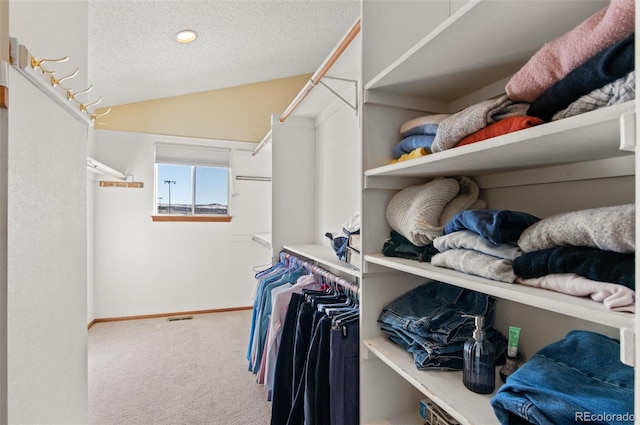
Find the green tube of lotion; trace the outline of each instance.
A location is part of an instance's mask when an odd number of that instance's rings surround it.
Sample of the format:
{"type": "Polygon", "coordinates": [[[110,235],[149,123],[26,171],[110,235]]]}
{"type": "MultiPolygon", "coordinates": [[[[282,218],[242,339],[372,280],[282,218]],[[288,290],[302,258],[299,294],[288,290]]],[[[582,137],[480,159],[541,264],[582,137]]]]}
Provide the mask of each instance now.
{"type": "Polygon", "coordinates": [[[518,353],[518,349],[519,339],[521,328],[514,326],[509,326],[509,333],[507,353],[508,357],[516,357],[518,353]]]}

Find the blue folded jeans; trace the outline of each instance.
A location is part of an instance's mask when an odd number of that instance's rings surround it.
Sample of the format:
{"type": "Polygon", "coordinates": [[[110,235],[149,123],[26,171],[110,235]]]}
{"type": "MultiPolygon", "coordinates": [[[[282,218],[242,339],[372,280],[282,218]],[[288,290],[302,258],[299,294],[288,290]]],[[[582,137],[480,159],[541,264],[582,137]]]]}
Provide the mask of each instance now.
{"type": "Polygon", "coordinates": [[[416,335],[444,344],[464,340],[471,336],[474,319],[463,315],[481,315],[485,317],[485,326],[490,327],[493,323],[495,312],[495,298],[488,295],[458,287],[441,282],[433,281],[420,286],[412,290],[393,301],[384,308],[379,317],[378,321],[392,328],[404,330],[416,335]]]}
{"type": "Polygon", "coordinates": [[[384,307],[379,317],[381,328],[391,341],[401,346],[413,355],[417,369],[462,370],[463,347],[465,342],[472,337],[474,325],[473,315],[484,315],[488,334],[496,349],[496,354],[501,354],[506,348],[506,338],[491,328],[495,314],[495,298],[488,295],[440,282],[434,281],[420,286],[401,296],[384,307]]]}
{"type": "MultiPolygon", "coordinates": [[[[460,340],[446,344],[439,343],[429,339],[410,333],[405,330],[395,329],[384,324],[380,327],[387,335],[391,341],[402,347],[414,356],[414,362],[417,369],[459,370],[463,370],[463,348],[465,343],[471,336],[471,330],[464,339],[460,333],[460,340]]],[[[493,345],[496,352],[496,364],[503,364],[506,356],[507,338],[493,328],[486,329],[488,339],[493,345]]]]}
{"type": "Polygon", "coordinates": [[[585,331],[572,331],[567,334],[566,338],[543,348],[511,375],[491,400],[491,404],[501,424],[520,424],[523,419],[533,424],[548,425],[557,425],[581,423],[632,424],[634,420],[634,369],[620,362],[620,345],[618,341],[596,333],[585,331]]]}

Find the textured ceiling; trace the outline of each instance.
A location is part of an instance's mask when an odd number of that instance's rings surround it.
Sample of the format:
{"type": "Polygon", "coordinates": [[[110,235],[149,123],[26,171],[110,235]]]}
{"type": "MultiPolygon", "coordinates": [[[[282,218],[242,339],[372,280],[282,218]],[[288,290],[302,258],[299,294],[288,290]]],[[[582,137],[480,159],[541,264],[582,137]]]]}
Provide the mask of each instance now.
{"type": "Polygon", "coordinates": [[[184,0],[89,0],[89,82],[94,85],[94,92],[104,97],[100,106],[110,106],[235,86],[314,72],[329,54],[360,15],[359,0],[334,1],[330,0],[216,0],[206,1],[184,0]],[[173,41],[175,33],[184,29],[194,29],[200,36],[191,44],[183,45],[173,41]]]}

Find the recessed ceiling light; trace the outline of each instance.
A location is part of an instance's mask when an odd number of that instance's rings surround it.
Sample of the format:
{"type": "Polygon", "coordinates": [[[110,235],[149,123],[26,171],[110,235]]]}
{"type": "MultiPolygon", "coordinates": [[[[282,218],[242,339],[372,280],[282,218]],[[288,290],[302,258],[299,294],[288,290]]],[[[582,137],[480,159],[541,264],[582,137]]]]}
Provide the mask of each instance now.
{"type": "Polygon", "coordinates": [[[188,43],[192,42],[196,39],[197,35],[196,31],[190,30],[184,30],[179,32],[178,32],[175,37],[176,41],[180,43],[188,43]]]}

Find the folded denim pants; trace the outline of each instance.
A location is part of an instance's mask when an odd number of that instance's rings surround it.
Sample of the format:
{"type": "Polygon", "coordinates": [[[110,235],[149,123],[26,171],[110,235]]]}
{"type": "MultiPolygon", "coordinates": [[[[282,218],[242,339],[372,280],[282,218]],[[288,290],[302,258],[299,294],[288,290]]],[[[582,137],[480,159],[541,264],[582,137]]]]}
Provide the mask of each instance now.
{"type": "Polygon", "coordinates": [[[434,281],[418,287],[403,295],[384,307],[379,317],[379,322],[386,324],[393,328],[405,330],[413,334],[434,340],[443,344],[447,344],[455,340],[461,328],[465,326],[473,326],[473,319],[463,315],[481,315],[485,317],[485,327],[490,327],[493,323],[495,312],[495,299],[491,296],[451,285],[442,282],[434,281]]]}
{"type": "Polygon", "coordinates": [[[490,402],[502,425],[520,423],[523,419],[533,424],[546,425],[557,425],[581,423],[603,423],[632,424],[634,420],[634,370],[620,361],[620,345],[618,341],[597,333],[576,330],[569,332],[564,339],[544,347],[510,376],[490,402]]]}

